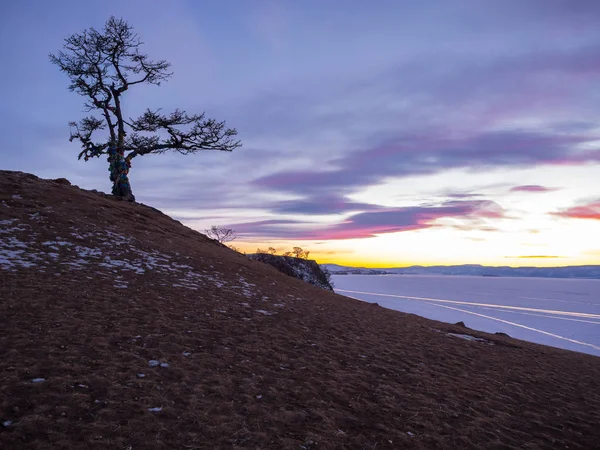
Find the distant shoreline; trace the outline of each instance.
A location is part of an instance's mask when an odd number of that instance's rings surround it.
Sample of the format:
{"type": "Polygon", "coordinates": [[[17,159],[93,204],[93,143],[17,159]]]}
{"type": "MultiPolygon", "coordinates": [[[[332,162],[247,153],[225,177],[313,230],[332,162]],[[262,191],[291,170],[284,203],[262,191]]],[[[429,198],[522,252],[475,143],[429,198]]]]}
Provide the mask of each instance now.
{"type": "Polygon", "coordinates": [[[526,277],[572,279],[600,279],[600,265],[549,267],[519,267],[497,266],[467,265],[447,266],[414,266],[398,268],[383,268],[377,269],[360,267],[342,266],[334,264],[321,264],[333,275],[446,275],[496,277],[526,277]]]}

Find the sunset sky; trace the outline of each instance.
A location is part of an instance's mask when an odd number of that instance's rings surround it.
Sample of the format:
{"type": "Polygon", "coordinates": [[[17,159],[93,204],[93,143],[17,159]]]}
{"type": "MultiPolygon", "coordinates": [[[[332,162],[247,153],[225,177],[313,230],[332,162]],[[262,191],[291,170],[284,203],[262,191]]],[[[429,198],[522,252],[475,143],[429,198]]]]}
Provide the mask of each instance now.
{"type": "Polygon", "coordinates": [[[200,232],[214,224],[232,228],[239,233],[234,245],[248,252],[271,246],[284,251],[300,245],[320,262],[376,267],[471,263],[519,266],[556,266],[600,263],[600,1],[595,0],[317,1],[256,0],[51,2],[11,0],[0,4],[0,38],[2,102],[0,106],[0,169],[28,171],[44,178],[65,177],[80,187],[110,192],[106,158],[78,162],[79,144],[69,142],[68,122],[83,117],[83,98],[67,91],[68,78],[49,62],[48,54],[60,50],[64,37],[92,26],[100,29],[110,15],[124,18],[136,28],[151,58],[170,60],[174,76],[163,86],[135,86],[122,98],[127,115],[133,118],[147,108],[205,113],[237,128],[244,147],[232,152],[203,152],[196,155],[149,155],[136,158],[129,176],[138,201],[154,206],[200,232]]]}

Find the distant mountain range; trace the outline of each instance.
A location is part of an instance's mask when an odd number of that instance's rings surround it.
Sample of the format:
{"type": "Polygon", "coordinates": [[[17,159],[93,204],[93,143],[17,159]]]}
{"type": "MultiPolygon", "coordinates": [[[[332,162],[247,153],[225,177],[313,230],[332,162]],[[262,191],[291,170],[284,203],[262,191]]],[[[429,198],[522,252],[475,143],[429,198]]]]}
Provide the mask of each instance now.
{"type": "Polygon", "coordinates": [[[343,266],[335,264],[322,264],[321,267],[328,269],[331,274],[338,275],[353,274],[370,275],[393,274],[422,275],[462,275],[481,276],[504,277],[532,277],[555,278],[575,278],[600,279],[600,265],[573,266],[557,267],[520,267],[498,266],[499,267],[477,265],[433,266],[414,266],[398,268],[380,268],[374,269],[370,268],[343,266]]]}

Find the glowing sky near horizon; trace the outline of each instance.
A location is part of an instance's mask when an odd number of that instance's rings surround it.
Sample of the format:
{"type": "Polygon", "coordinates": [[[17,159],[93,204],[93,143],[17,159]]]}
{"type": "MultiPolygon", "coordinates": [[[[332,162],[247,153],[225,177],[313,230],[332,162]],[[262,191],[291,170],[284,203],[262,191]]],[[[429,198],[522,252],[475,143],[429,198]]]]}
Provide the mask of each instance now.
{"type": "Polygon", "coordinates": [[[249,252],[272,246],[283,252],[297,245],[307,249],[320,262],[384,267],[415,264],[558,265],[600,264],[600,37],[598,1],[546,0],[487,2],[476,1],[364,2],[191,0],[170,2],[109,0],[97,3],[28,1],[6,1],[0,7],[0,52],[2,56],[0,126],[4,142],[0,150],[0,169],[28,171],[44,178],[66,177],[82,188],[110,191],[106,160],[77,161],[78,144],[68,142],[68,121],[82,118],[82,98],[67,91],[68,78],[48,62],[48,53],[59,50],[65,37],[93,26],[99,29],[111,14],[128,19],[145,43],[145,51],[153,58],[170,60],[175,74],[167,84],[130,89],[124,99],[127,116],[135,116],[148,107],[204,112],[237,128],[244,147],[232,153],[205,152],[194,156],[156,155],[136,158],[130,176],[136,198],[201,231],[213,225],[231,226],[239,233],[234,245],[249,252]]]}

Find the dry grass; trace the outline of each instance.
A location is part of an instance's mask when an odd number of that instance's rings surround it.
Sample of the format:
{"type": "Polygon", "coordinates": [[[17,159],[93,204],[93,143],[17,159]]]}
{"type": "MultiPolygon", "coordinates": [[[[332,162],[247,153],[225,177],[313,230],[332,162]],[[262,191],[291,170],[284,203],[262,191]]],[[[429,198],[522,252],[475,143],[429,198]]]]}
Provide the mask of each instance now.
{"type": "MultiPolygon", "coordinates": [[[[181,449],[229,448],[278,449],[448,449],[599,448],[600,434],[600,358],[475,332],[471,333],[494,341],[494,346],[447,337],[446,332],[466,332],[460,328],[385,309],[316,289],[216,244],[158,212],[138,204],[127,204],[70,186],[3,171],[0,181],[0,220],[13,219],[30,226],[13,233],[25,241],[35,232],[35,242],[69,238],[73,228],[82,232],[112,229],[132,238],[137,248],[171,255],[173,264],[190,265],[197,273],[218,274],[226,284],[220,286],[206,278],[197,282],[198,290],[172,286],[181,283],[181,271],[113,272],[114,268],[93,265],[77,270],[61,263],[69,259],[68,248],[59,248],[59,256],[46,265],[0,271],[0,421],[12,420],[10,427],[0,427],[0,448],[181,449]],[[114,287],[114,277],[120,274],[129,286],[125,289],[114,287]],[[239,277],[252,285],[252,295],[243,294],[239,277]],[[148,367],[148,360],[168,361],[169,367],[148,367]],[[35,377],[45,377],[45,383],[31,383],[35,377]],[[255,310],[271,310],[271,317],[255,310]],[[160,413],[147,411],[162,406],[160,413]]],[[[125,258],[128,248],[107,249],[114,259],[125,258]]],[[[92,247],[94,237],[84,243],[92,247]]]]}

